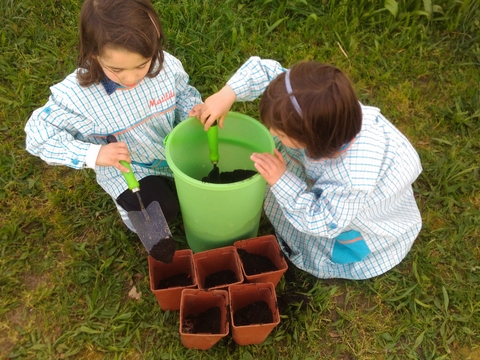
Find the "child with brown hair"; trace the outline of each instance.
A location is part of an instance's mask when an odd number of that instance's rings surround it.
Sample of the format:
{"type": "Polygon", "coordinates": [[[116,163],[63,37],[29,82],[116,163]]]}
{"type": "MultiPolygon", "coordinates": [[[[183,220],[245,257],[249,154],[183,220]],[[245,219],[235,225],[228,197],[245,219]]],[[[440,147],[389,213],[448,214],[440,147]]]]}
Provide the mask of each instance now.
{"type": "Polygon", "coordinates": [[[251,154],[256,168],[269,184],[265,199],[264,210],[275,229],[278,240],[284,251],[296,266],[320,278],[365,279],[379,275],[399,264],[409,251],[421,228],[421,218],[413,193],[412,184],[422,171],[419,156],[406,137],[383,116],[378,108],[365,106],[360,103],[347,76],[334,66],[311,61],[298,63],[287,71],[276,61],[252,57],[240,68],[219,92],[206,99],[205,104],[196,106],[197,116],[207,129],[216,118],[221,126],[233,102],[252,100],[263,93],[260,103],[260,118],[278,142],[274,154],[251,154]]]}
{"type": "Polygon", "coordinates": [[[95,170],[97,182],[113,199],[125,223],[131,230],[135,231],[127,215],[128,211],[140,210],[137,198],[128,188],[121,172],[128,172],[127,168],[119,164],[122,160],[130,163],[142,190],[142,198],[145,206],[154,201],[159,202],[167,220],[173,219],[177,214],[179,208],[177,200],[168,184],[166,178],[174,176],[165,161],[164,138],[178,123],[186,118],[195,104],[201,103],[201,97],[198,91],[189,84],[189,78],[180,61],[163,50],[164,36],[157,13],[148,0],[84,0],[80,16],[80,32],[78,69],[59,83],[51,87],[51,96],[46,104],[33,112],[25,127],[27,151],[41,158],[51,165],[64,165],[77,169],[91,168],[95,170]],[[119,140],[115,143],[107,143],[107,135],[113,135],[119,140]]]}

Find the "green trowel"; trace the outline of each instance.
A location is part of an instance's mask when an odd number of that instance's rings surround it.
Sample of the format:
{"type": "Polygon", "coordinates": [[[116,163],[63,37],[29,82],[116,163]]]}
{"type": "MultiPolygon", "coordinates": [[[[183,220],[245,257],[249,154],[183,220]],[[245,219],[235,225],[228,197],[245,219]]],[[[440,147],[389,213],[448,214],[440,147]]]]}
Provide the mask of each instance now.
{"type": "MultiPolygon", "coordinates": [[[[165,263],[172,263],[176,245],[160,205],[157,201],[151,202],[145,209],[140,193],[140,185],[135,176],[130,164],[125,161],[119,161],[122,165],[129,169],[129,172],[122,172],[125,179],[130,190],[135,193],[138,199],[141,211],[129,211],[128,216],[134,227],[142,243],[150,255],[156,260],[165,263]]],[[[114,135],[110,135],[106,138],[108,143],[118,142],[114,135]]]]}
{"type": "Polygon", "coordinates": [[[208,144],[209,148],[209,156],[210,160],[213,165],[213,169],[209,173],[206,178],[206,182],[213,183],[219,183],[220,179],[220,171],[218,167],[219,156],[218,143],[218,124],[216,119],[212,125],[207,131],[208,144]]]}

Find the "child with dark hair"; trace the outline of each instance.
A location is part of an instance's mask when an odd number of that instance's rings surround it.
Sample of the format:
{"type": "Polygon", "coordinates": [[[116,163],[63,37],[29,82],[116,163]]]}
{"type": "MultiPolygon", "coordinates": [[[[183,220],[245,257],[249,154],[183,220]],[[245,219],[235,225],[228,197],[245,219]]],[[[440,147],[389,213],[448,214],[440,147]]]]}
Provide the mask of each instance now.
{"type": "Polygon", "coordinates": [[[128,172],[127,168],[119,163],[123,160],[129,162],[140,184],[144,205],[148,206],[153,201],[159,201],[167,221],[175,218],[179,209],[178,202],[166,180],[173,175],[165,160],[164,138],[178,123],[186,118],[195,104],[201,103],[201,97],[198,91],[189,84],[189,78],[180,61],[163,50],[164,36],[157,13],[148,0],[84,0],[80,16],[80,36],[78,62],[78,69],[59,83],[51,87],[51,96],[46,104],[33,112],[25,127],[27,151],[41,158],[51,165],[65,165],[76,169],[91,168],[95,170],[98,183],[113,199],[125,223],[131,230],[135,231],[128,218],[127,211],[140,210],[137,198],[128,188],[121,171],[128,172]],[[119,142],[107,144],[107,135],[114,135],[119,142]]]}
{"type": "Polygon", "coordinates": [[[265,199],[264,210],[275,229],[278,240],[284,251],[296,266],[320,278],[366,279],[382,274],[399,264],[409,251],[421,228],[421,218],[413,193],[412,184],[422,171],[419,156],[406,137],[383,116],[378,108],[365,106],[360,103],[347,76],[334,66],[311,61],[298,63],[287,71],[276,61],[252,57],[240,68],[220,91],[207,99],[204,104],[196,106],[197,116],[207,129],[216,118],[221,126],[230,107],[236,101],[253,100],[263,93],[260,103],[260,118],[278,142],[273,154],[251,154],[256,168],[269,184],[265,199]]]}

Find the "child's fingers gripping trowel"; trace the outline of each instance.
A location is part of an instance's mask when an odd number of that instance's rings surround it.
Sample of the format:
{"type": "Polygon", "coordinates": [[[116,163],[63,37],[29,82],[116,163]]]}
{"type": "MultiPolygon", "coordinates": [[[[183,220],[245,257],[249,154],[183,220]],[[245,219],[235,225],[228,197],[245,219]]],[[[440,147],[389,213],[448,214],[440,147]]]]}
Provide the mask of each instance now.
{"type": "MultiPolygon", "coordinates": [[[[124,172],[122,173],[127,183],[129,189],[136,194],[139,201],[141,211],[129,211],[128,215],[141,241],[148,252],[155,260],[166,263],[172,263],[176,247],[175,241],[172,236],[167,222],[161,209],[160,204],[156,201],[151,202],[146,209],[140,195],[140,184],[136,179],[130,164],[125,161],[119,161],[122,165],[129,169],[128,173],[124,172]]],[[[108,143],[112,143],[117,141],[114,135],[110,135],[106,138],[108,143]]]]}
{"type": "Polygon", "coordinates": [[[206,182],[213,183],[219,183],[220,179],[220,171],[217,165],[219,160],[218,141],[218,124],[216,119],[215,121],[207,131],[207,136],[209,148],[209,158],[213,165],[213,169],[211,170],[206,178],[206,182]]]}

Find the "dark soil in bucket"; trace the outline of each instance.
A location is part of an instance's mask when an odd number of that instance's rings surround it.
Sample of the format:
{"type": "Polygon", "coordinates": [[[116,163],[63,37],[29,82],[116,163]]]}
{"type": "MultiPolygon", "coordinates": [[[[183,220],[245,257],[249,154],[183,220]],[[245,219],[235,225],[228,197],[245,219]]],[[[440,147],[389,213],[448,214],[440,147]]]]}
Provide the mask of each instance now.
{"type": "Polygon", "coordinates": [[[205,277],[205,288],[209,288],[218,286],[226,284],[229,284],[237,282],[237,278],[235,273],[233,271],[229,270],[222,270],[217,272],[209,274],[209,275],[205,277]]]}
{"type": "Polygon", "coordinates": [[[267,302],[263,301],[257,301],[237,310],[234,314],[234,326],[243,326],[255,324],[265,324],[273,322],[273,315],[267,302]]]}
{"type": "Polygon", "coordinates": [[[195,315],[190,315],[186,316],[182,323],[182,329],[183,333],[187,333],[194,334],[202,333],[219,334],[221,331],[221,311],[219,307],[212,307],[202,313],[195,315]]]}
{"type": "Polygon", "coordinates": [[[191,276],[191,274],[184,273],[180,273],[170,277],[162,279],[158,284],[156,289],[165,289],[175,287],[185,286],[189,286],[193,284],[191,276]]]}
{"type": "Polygon", "coordinates": [[[274,271],[278,270],[274,263],[268,257],[256,254],[250,253],[243,249],[238,248],[237,251],[240,257],[247,275],[254,275],[274,271]]]}
{"type": "Polygon", "coordinates": [[[219,184],[227,184],[242,181],[254,176],[258,172],[251,170],[237,169],[230,172],[221,172],[218,177],[209,177],[207,176],[202,178],[202,181],[205,182],[219,184]]]}

